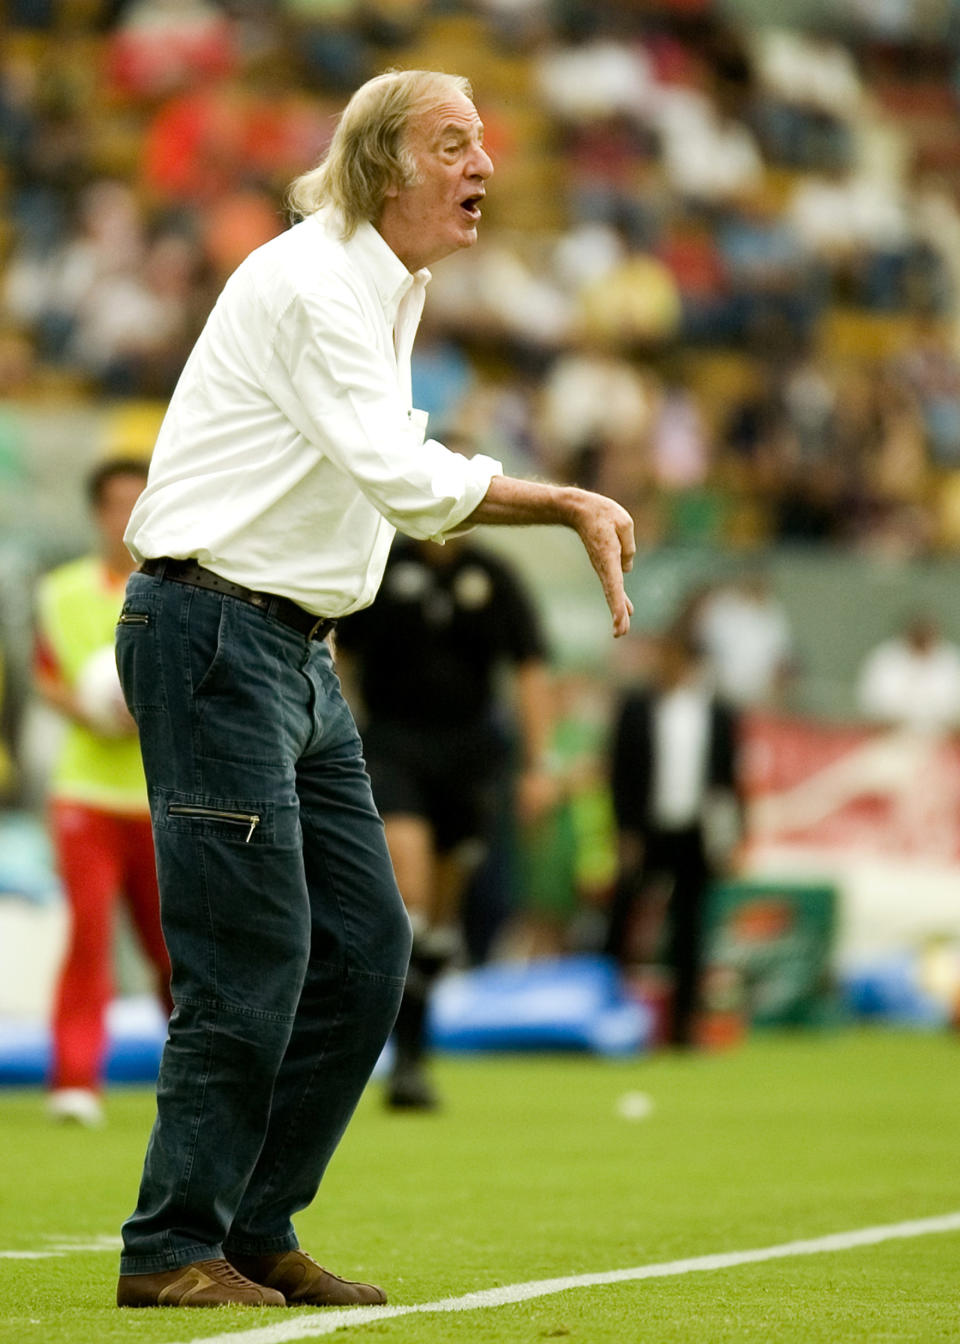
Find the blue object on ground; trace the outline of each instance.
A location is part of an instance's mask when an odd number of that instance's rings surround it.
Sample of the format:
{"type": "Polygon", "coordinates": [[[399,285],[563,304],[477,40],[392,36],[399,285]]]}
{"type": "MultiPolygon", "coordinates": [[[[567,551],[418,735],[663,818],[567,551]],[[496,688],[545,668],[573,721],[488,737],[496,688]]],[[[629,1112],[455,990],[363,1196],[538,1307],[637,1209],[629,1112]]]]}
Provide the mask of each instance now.
{"type": "Polygon", "coordinates": [[[447,976],[439,982],[431,999],[429,1022],[432,1042],[442,1050],[586,1050],[608,1055],[624,1055],[650,1047],[654,1025],[650,1009],[626,997],[615,965],[604,957],[576,956],[521,964],[499,963],[447,976]]]}
{"type": "MultiPolygon", "coordinates": [[[[151,998],[133,998],[114,1002],[108,1012],[108,1047],[105,1079],[110,1083],[152,1083],[156,1080],[166,1029],[161,1009],[151,998]]],[[[0,1086],[33,1086],[45,1084],[49,1076],[51,1049],[49,1026],[44,1022],[8,1019],[0,1021],[0,1086]]]]}
{"type": "Polygon", "coordinates": [[[842,977],[842,990],[848,1006],[856,1017],[922,1028],[935,1029],[945,1026],[950,1016],[947,1006],[924,989],[919,979],[917,954],[910,952],[891,954],[872,963],[848,969],[842,977]]]}

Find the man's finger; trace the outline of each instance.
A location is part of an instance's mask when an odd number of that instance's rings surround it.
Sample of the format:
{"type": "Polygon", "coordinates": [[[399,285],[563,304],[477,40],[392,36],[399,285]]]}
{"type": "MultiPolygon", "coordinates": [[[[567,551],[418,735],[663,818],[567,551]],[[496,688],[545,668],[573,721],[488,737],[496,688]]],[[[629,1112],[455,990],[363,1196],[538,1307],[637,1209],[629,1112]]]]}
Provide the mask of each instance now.
{"type": "Polygon", "coordinates": [[[622,574],[614,570],[607,570],[601,577],[607,604],[613,618],[614,636],[619,637],[628,631],[633,608],[632,604],[627,596],[623,586],[622,574]]]}
{"type": "Polygon", "coordinates": [[[617,530],[621,551],[621,565],[623,572],[629,572],[632,568],[636,550],[633,520],[628,517],[625,522],[618,524],[617,530]]]}
{"type": "Polygon", "coordinates": [[[618,638],[628,633],[630,626],[630,613],[628,609],[628,604],[626,601],[616,615],[614,621],[614,637],[618,638]]]}

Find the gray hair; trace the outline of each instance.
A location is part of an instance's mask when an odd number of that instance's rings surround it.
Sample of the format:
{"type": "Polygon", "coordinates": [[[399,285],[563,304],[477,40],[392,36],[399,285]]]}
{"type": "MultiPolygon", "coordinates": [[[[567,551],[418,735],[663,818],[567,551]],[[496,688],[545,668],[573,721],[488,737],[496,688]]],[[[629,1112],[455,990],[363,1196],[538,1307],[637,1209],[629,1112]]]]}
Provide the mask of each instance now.
{"type": "Polygon", "coordinates": [[[412,185],[417,179],[416,165],[405,143],[410,119],[437,105],[455,91],[472,98],[470,82],[461,76],[423,70],[390,70],[367,81],[353,94],[342,113],[328,150],[319,165],[293,180],[286,198],[292,213],[303,218],[326,204],[336,207],[343,219],[345,237],[350,237],[361,222],[378,220],[388,188],[394,185],[412,185]]]}

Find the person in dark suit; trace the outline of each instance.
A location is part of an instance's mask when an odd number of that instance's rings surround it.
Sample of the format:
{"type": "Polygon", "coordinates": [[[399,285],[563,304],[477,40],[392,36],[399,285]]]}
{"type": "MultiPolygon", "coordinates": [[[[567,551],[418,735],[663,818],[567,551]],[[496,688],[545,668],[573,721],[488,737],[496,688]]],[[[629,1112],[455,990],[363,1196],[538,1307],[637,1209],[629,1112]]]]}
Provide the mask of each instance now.
{"type": "Polygon", "coordinates": [[[737,715],[715,695],[705,676],[700,650],[687,631],[677,626],[655,640],[652,675],[649,684],[629,691],[620,707],[614,728],[610,775],[619,849],[619,873],[609,916],[605,950],[622,965],[652,959],[662,933],[666,933],[666,960],[674,979],[668,1038],[680,1047],[694,1044],[704,957],[704,921],[706,897],[711,883],[728,865],[742,834],[743,808],[737,776],[737,715]],[[668,890],[665,907],[655,892],[666,882],[668,890]]]}

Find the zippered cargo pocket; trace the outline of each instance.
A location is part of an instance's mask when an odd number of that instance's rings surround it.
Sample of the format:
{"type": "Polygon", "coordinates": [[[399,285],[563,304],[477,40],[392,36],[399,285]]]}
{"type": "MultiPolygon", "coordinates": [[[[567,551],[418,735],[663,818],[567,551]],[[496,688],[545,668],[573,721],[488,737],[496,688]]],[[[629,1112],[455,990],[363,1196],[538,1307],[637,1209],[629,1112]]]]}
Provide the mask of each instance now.
{"type": "Polygon", "coordinates": [[[122,611],[118,619],[117,624],[130,626],[134,625],[143,626],[149,625],[150,621],[149,613],[140,611],[122,611]]]}
{"type": "Polygon", "coordinates": [[[168,817],[181,817],[215,821],[246,828],[245,843],[250,843],[257,826],[261,823],[261,814],[222,809],[200,805],[171,803],[167,810],[168,817]]]}

